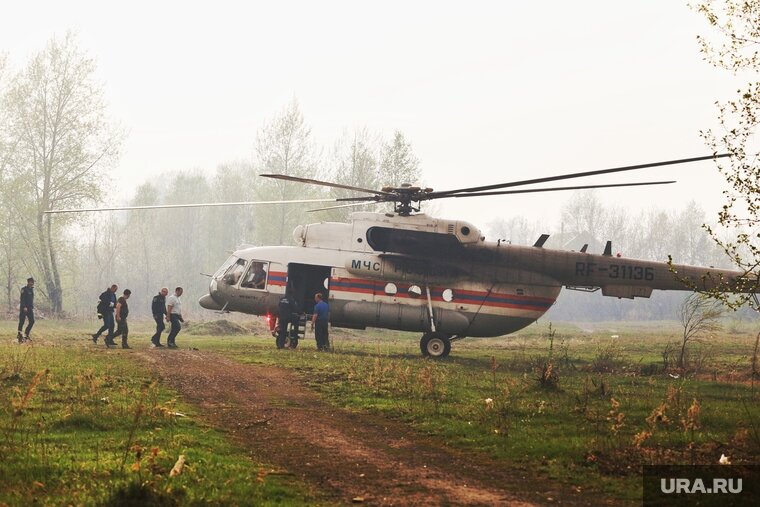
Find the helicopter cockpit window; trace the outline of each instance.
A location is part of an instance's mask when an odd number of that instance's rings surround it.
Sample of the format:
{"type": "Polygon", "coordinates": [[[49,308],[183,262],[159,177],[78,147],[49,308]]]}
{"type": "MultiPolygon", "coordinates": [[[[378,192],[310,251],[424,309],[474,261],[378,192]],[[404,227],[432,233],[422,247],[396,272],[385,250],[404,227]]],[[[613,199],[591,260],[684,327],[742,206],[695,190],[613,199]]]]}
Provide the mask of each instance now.
{"type": "Polygon", "coordinates": [[[228,285],[237,285],[245,270],[246,261],[243,259],[237,259],[228,269],[221,280],[228,285]]]}
{"type": "Polygon", "coordinates": [[[241,288],[256,289],[263,290],[266,286],[269,263],[264,261],[254,261],[252,263],[241,284],[241,288]]]}
{"type": "Polygon", "coordinates": [[[227,271],[239,258],[233,255],[232,255],[223,263],[221,267],[217,269],[213,276],[214,279],[220,279],[227,271]]]}
{"type": "Polygon", "coordinates": [[[393,295],[397,294],[398,288],[397,290],[397,286],[393,283],[387,283],[384,290],[386,295],[393,295]]]}
{"type": "Polygon", "coordinates": [[[416,285],[413,285],[409,287],[407,293],[408,291],[409,296],[413,298],[417,298],[421,296],[422,295],[422,291],[420,287],[416,285]]]}

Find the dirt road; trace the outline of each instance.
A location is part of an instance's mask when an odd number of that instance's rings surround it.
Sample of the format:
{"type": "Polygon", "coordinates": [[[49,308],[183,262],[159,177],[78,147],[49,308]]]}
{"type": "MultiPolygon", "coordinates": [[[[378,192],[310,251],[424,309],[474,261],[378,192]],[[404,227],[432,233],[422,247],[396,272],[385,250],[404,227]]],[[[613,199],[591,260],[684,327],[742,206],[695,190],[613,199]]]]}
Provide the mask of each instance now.
{"type": "MultiPolygon", "coordinates": [[[[377,416],[340,409],[324,401],[288,370],[269,366],[245,365],[211,352],[191,351],[148,350],[135,353],[140,360],[149,364],[163,382],[180,392],[186,400],[196,405],[206,421],[231,433],[239,444],[246,447],[258,461],[272,464],[301,477],[326,495],[328,501],[347,504],[357,502],[373,505],[523,505],[585,502],[572,492],[552,490],[551,486],[523,470],[509,468],[480,456],[475,456],[448,449],[439,442],[415,434],[401,423],[377,416]],[[525,487],[527,483],[540,483],[540,488],[525,487]]],[[[599,499],[587,499],[588,503],[599,503],[599,499]]]]}

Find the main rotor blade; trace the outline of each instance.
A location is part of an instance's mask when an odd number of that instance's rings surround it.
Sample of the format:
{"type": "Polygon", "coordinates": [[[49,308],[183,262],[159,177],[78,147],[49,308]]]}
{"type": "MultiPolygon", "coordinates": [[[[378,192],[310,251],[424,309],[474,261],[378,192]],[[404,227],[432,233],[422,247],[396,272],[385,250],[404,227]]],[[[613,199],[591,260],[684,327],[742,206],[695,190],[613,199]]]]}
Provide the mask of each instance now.
{"type": "Polygon", "coordinates": [[[447,195],[440,198],[455,198],[468,197],[487,196],[528,193],[547,192],[555,191],[576,190],[620,187],[662,185],[676,183],[676,181],[655,181],[651,182],[630,183],[612,184],[604,184],[579,186],[557,187],[546,188],[524,189],[476,193],[447,195]]]}
{"type": "Polygon", "coordinates": [[[320,208],[307,210],[307,212],[312,212],[325,211],[327,210],[343,208],[359,206],[375,204],[379,204],[379,201],[365,201],[363,202],[356,202],[356,203],[340,205],[320,208]]]}
{"type": "Polygon", "coordinates": [[[356,191],[374,194],[376,195],[393,196],[393,194],[386,192],[347,185],[306,178],[297,177],[279,174],[260,174],[260,176],[288,181],[325,186],[330,187],[356,191]]]}
{"type": "Polygon", "coordinates": [[[540,183],[591,176],[649,168],[708,160],[732,156],[729,154],[717,154],[714,155],[674,160],[635,165],[599,170],[565,174],[561,175],[517,181],[491,185],[450,190],[437,192],[433,192],[427,195],[426,199],[433,199],[452,196],[454,194],[469,192],[479,192],[532,184],[540,183]]]}
{"type": "Polygon", "coordinates": [[[135,206],[110,207],[50,210],[43,213],[48,214],[87,212],[108,211],[144,210],[159,209],[185,208],[208,207],[237,206],[254,206],[259,205],[282,204],[314,203],[325,202],[338,202],[337,198],[327,198],[325,199],[287,200],[230,202],[216,203],[197,203],[179,204],[157,205],[135,206]]]}

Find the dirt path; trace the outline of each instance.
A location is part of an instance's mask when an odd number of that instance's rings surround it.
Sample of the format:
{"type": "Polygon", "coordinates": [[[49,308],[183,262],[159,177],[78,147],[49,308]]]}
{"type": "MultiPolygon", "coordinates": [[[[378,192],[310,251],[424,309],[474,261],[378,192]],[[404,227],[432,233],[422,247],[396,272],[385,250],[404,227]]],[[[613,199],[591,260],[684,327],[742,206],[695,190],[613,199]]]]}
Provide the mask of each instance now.
{"type": "MultiPolygon", "coordinates": [[[[203,351],[148,350],[135,353],[140,360],[149,363],[163,381],[180,392],[186,400],[197,405],[208,422],[229,432],[260,461],[281,467],[315,485],[333,501],[347,504],[353,501],[373,505],[524,505],[551,503],[585,503],[575,494],[551,490],[517,495],[512,492],[527,489],[516,485],[527,481],[540,483],[542,489],[551,487],[522,470],[510,469],[486,459],[446,449],[435,441],[415,434],[398,422],[376,416],[342,410],[323,401],[291,372],[277,367],[241,364],[217,354],[203,351]]],[[[599,503],[599,499],[587,499],[588,503],[599,503]]]]}

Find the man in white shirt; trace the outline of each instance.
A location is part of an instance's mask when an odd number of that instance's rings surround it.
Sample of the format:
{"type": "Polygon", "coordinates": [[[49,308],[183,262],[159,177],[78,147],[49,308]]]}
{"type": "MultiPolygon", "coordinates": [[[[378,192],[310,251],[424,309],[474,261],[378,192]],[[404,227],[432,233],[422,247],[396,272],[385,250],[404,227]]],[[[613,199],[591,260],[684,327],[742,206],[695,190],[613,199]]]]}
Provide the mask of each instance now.
{"type": "Polygon", "coordinates": [[[174,294],[168,297],[166,301],[167,309],[166,320],[171,323],[170,333],[167,337],[168,348],[178,348],[174,340],[181,329],[181,322],[184,322],[181,310],[181,303],[180,296],[182,295],[183,291],[182,287],[176,287],[174,294]]]}

